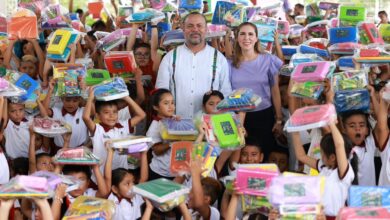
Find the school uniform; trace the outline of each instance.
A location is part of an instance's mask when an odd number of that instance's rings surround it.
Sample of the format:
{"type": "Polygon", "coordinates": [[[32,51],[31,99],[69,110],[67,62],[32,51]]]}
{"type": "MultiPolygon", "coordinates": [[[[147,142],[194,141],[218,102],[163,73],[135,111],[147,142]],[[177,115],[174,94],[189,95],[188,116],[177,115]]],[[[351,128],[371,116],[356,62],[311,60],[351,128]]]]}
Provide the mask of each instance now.
{"type": "Polygon", "coordinates": [[[12,159],[14,159],[20,157],[28,158],[28,153],[30,137],[29,128],[29,122],[25,117],[20,123],[16,123],[11,120],[8,120],[7,124],[4,130],[5,144],[5,150],[8,156],[12,159]]]}
{"type": "MultiPolygon", "coordinates": [[[[217,208],[210,206],[209,205],[210,209],[210,220],[219,220],[220,218],[220,214],[217,208]]],[[[202,218],[198,212],[191,209],[190,208],[191,219],[196,220],[204,220],[203,217],[202,218]]],[[[183,218],[184,217],[180,218],[183,219],[183,218]]]]}
{"type": "Polygon", "coordinates": [[[112,219],[115,220],[134,220],[138,219],[142,217],[141,206],[143,205],[144,201],[142,197],[138,195],[135,195],[131,200],[127,199],[120,199],[115,195],[112,192],[108,198],[108,199],[114,202],[115,204],[115,211],[114,215],[112,219]]]}
{"type": "MultiPolygon", "coordinates": [[[[96,197],[96,195],[97,191],[91,188],[89,188],[84,192],[83,196],[96,197]]],[[[66,205],[68,205],[68,208],[77,198],[78,197],[74,197],[69,194],[67,194],[66,201],[66,203],[70,203],[66,205]]]]}
{"type": "MultiPolygon", "coordinates": [[[[110,128],[102,123],[96,125],[94,133],[92,137],[91,136],[93,147],[93,152],[101,161],[100,169],[103,174],[104,172],[104,168],[107,157],[107,151],[105,147],[105,143],[107,140],[116,139],[127,137],[131,134],[131,120],[121,121],[115,124],[114,128],[110,128]]],[[[127,155],[120,155],[115,150],[112,165],[112,170],[119,168],[123,168],[128,169],[127,155]]],[[[92,179],[95,183],[95,175],[93,175],[92,179]]]]}
{"type": "Polygon", "coordinates": [[[365,140],[362,146],[356,146],[353,148],[353,152],[357,154],[358,160],[358,184],[362,186],[376,186],[376,176],[374,159],[376,151],[376,142],[375,142],[373,134],[371,133],[365,140]]]}
{"type": "Polygon", "coordinates": [[[346,172],[343,176],[339,176],[338,169],[331,169],[323,165],[322,161],[318,159],[317,165],[317,169],[321,175],[326,177],[325,188],[322,200],[325,215],[331,217],[337,216],[340,209],[345,206],[345,204],[348,194],[348,190],[351,185],[353,180],[355,176],[352,168],[350,164],[349,164],[346,172]]]}
{"type": "Polygon", "coordinates": [[[382,166],[380,172],[378,185],[381,186],[390,186],[390,147],[389,136],[388,139],[383,147],[379,146],[380,155],[382,163],[382,166]]]}
{"type": "Polygon", "coordinates": [[[0,175],[0,185],[4,184],[9,182],[10,176],[8,163],[4,153],[2,150],[1,146],[0,148],[0,168],[1,166],[0,175]]]}
{"type": "MultiPolygon", "coordinates": [[[[53,119],[64,121],[69,124],[72,128],[72,134],[70,140],[69,147],[72,148],[78,147],[83,145],[87,142],[88,138],[88,131],[86,126],[82,118],[84,110],[84,108],[78,108],[75,112],[71,113],[66,112],[64,108],[61,108],[55,107],[52,109],[53,115],[53,119]]],[[[59,148],[62,148],[64,144],[64,141],[62,136],[56,136],[55,138],[54,136],[54,141],[55,145],[59,148]]]]}
{"type": "MultiPolygon", "coordinates": [[[[320,128],[314,128],[316,129],[312,129],[309,135],[310,135],[310,146],[308,152],[308,156],[309,156],[316,159],[321,159],[321,155],[319,150],[320,148],[320,144],[322,137],[322,132],[320,128]]],[[[304,166],[304,173],[309,174],[310,174],[311,169],[309,166],[305,165],[304,166]]]]}
{"type": "MultiPolygon", "coordinates": [[[[171,156],[171,148],[169,148],[164,154],[159,156],[152,152],[153,157],[151,161],[150,166],[151,171],[161,176],[170,178],[175,177],[171,174],[170,170],[171,156]]],[[[161,137],[160,132],[161,122],[158,120],[153,120],[146,134],[146,136],[151,138],[152,140],[151,146],[152,146],[157,143],[162,143],[163,141],[161,137]]]]}

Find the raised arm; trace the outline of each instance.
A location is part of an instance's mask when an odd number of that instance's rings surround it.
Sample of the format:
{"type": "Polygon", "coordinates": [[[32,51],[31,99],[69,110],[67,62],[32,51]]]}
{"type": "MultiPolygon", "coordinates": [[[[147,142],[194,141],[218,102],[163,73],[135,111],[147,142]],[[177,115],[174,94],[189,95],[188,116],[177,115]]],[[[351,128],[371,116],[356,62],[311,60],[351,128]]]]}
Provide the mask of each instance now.
{"type": "Polygon", "coordinates": [[[89,132],[90,132],[91,136],[93,136],[96,128],[96,124],[95,123],[91,118],[91,113],[94,97],[94,90],[92,86],[89,90],[89,95],[83,114],[83,120],[86,125],[89,132]]]}
{"type": "MultiPolygon", "coordinates": [[[[50,104],[52,95],[54,90],[55,81],[56,80],[52,79],[49,84],[49,88],[46,96],[43,102],[43,106],[42,106],[43,108],[46,112],[49,117],[51,117],[53,116],[53,112],[50,108],[50,104]]],[[[40,111],[42,111],[41,108],[40,111]]]]}
{"type": "Polygon", "coordinates": [[[158,39],[158,31],[157,26],[158,22],[154,22],[153,24],[152,22],[151,40],[150,42],[151,50],[151,58],[153,62],[153,72],[157,72],[162,59],[162,55],[158,54],[158,39]],[[156,29],[155,27],[156,25],[156,29]]]}
{"type": "Polygon", "coordinates": [[[123,98],[123,99],[127,104],[129,107],[130,112],[133,113],[131,120],[131,126],[135,126],[136,125],[146,117],[146,115],[145,113],[139,105],[132,99],[128,96],[126,97],[123,98]]]}
{"type": "Polygon", "coordinates": [[[374,129],[374,134],[377,140],[379,146],[377,146],[382,152],[386,146],[386,141],[388,140],[389,134],[389,128],[387,123],[388,117],[388,113],[389,103],[386,102],[382,97],[382,93],[380,93],[379,96],[379,100],[378,102],[374,94],[372,98],[374,106],[375,105],[376,105],[374,108],[375,113],[377,121],[377,123],[374,129]],[[374,103],[375,101],[377,103],[375,104],[374,103]]]}
{"type": "Polygon", "coordinates": [[[149,172],[149,168],[147,156],[147,151],[145,151],[141,153],[141,165],[140,170],[141,168],[140,175],[140,179],[139,181],[140,183],[145,182],[148,180],[149,172]]]}
{"type": "Polygon", "coordinates": [[[335,146],[336,155],[338,170],[339,176],[344,176],[347,171],[348,167],[348,161],[345,149],[343,136],[341,134],[339,130],[334,122],[331,122],[329,126],[331,130],[332,135],[335,146]]]}
{"type": "MultiPolygon", "coordinates": [[[[13,51],[12,53],[15,44],[17,40],[13,39],[11,40],[9,40],[9,44],[4,54],[4,59],[3,61],[6,66],[7,69],[12,69],[11,62],[13,51]]],[[[19,66],[18,64],[17,66],[19,66]]]]}
{"type": "Polygon", "coordinates": [[[36,172],[36,161],[35,138],[35,132],[33,131],[33,127],[32,124],[29,128],[30,135],[30,139],[28,155],[29,155],[29,174],[36,172]]]}
{"type": "Polygon", "coordinates": [[[209,205],[204,202],[204,194],[203,189],[201,184],[202,164],[201,160],[198,158],[191,162],[191,168],[192,186],[192,190],[194,195],[193,199],[194,209],[199,212],[203,219],[209,219],[211,214],[211,210],[209,206],[209,205]]]}
{"type": "Polygon", "coordinates": [[[128,36],[126,48],[127,51],[133,51],[134,45],[135,45],[137,30],[138,32],[139,25],[134,23],[133,22],[131,32],[129,36],[128,36]]]}
{"type": "Polygon", "coordinates": [[[104,178],[99,168],[99,165],[93,165],[92,169],[94,174],[95,174],[96,178],[96,182],[98,187],[98,191],[96,193],[96,197],[103,198],[107,198],[111,190],[110,190],[111,188],[108,189],[104,178]]]}
{"type": "Polygon", "coordinates": [[[108,189],[111,189],[112,183],[112,166],[114,151],[112,148],[107,146],[108,144],[106,141],[105,145],[106,143],[107,154],[108,152],[107,157],[104,171],[104,175],[105,183],[108,189]]]}
{"type": "Polygon", "coordinates": [[[301,162],[310,167],[314,169],[317,169],[317,160],[307,155],[304,149],[301,141],[299,132],[293,132],[292,134],[292,138],[295,151],[296,158],[301,162]]]}
{"type": "Polygon", "coordinates": [[[38,73],[41,78],[43,79],[43,72],[45,61],[45,56],[41,48],[37,39],[27,39],[33,46],[35,52],[37,56],[39,63],[38,73]]]}
{"type": "Polygon", "coordinates": [[[139,105],[140,105],[144,102],[145,98],[145,93],[142,81],[142,76],[143,74],[141,69],[138,68],[134,71],[135,73],[136,88],[137,96],[135,102],[139,105]]]}

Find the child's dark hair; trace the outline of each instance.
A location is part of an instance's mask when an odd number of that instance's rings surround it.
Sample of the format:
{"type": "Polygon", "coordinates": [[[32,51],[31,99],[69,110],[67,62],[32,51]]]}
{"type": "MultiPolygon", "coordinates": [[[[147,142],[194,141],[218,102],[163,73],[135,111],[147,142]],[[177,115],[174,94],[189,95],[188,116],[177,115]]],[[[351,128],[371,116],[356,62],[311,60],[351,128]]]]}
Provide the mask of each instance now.
{"type": "Polygon", "coordinates": [[[14,158],[16,159],[12,160],[12,168],[14,172],[15,175],[28,175],[29,166],[29,162],[28,158],[18,157],[20,158],[14,158]]]}
{"type": "Polygon", "coordinates": [[[205,105],[209,99],[213,96],[217,96],[218,97],[222,100],[224,99],[224,95],[219,91],[217,90],[214,90],[210,91],[204,94],[202,101],[203,106],[205,106],[205,105]]]}
{"type": "MultiPolygon", "coordinates": [[[[336,155],[336,151],[334,142],[333,137],[331,133],[328,133],[322,137],[320,144],[320,147],[322,151],[325,155],[326,157],[330,157],[332,154],[336,155]]],[[[353,153],[353,158],[350,160],[352,168],[355,174],[355,178],[352,183],[352,184],[357,185],[358,183],[358,174],[357,176],[358,170],[358,158],[356,154],[357,153],[353,153]]],[[[342,134],[342,135],[344,142],[344,147],[345,151],[348,160],[348,158],[353,148],[353,144],[352,142],[346,135],[342,134]]]]}
{"type": "Polygon", "coordinates": [[[73,173],[84,173],[89,179],[91,175],[92,175],[91,170],[89,166],[72,165],[65,165],[63,168],[63,172],[65,175],[69,175],[73,173]]]}
{"type": "Polygon", "coordinates": [[[274,152],[284,154],[288,156],[286,157],[289,157],[289,153],[288,149],[280,146],[276,146],[276,147],[271,149],[269,154],[268,156],[272,153],[274,152]]]}
{"type": "Polygon", "coordinates": [[[123,168],[118,168],[112,171],[112,185],[118,187],[119,187],[119,185],[123,180],[126,174],[130,174],[133,175],[134,179],[134,183],[138,183],[136,181],[136,176],[131,172],[123,168]]]}
{"type": "Polygon", "coordinates": [[[50,154],[46,153],[38,153],[40,154],[36,154],[36,160],[38,160],[44,157],[48,157],[51,158],[50,154]]]}
{"type": "Polygon", "coordinates": [[[154,91],[151,95],[151,100],[150,98],[151,105],[153,112],[154,116],[155,115],[158,113],[152,108],[154,107],[158,107],[160,102],[163,95],[168,93],[171,94],[171,92],[167,89],[158,89],[154,91]]]}
{"type": "Polygon", "coordinates": [[[116,100],[113,100],[109,101],[96,101],[95,104],[95,108],[97,113],[100,113],[103,107],[108,106],[114,106],[118,107],[118,102],[116,100]]]}
{"type": "Polygon", "coordinates": [[[140,43],[135,44],[134,49],[134,51],[138,50],[140,48],[144,48],[151,49],[151,48],[150,44],[142,42],[140,43]]]}
{"type": "Polygon", "coordinates": [[[343,125],[345,126],[347,120],[351,117],[356,115],[360,115],[364,117],[368,128],[368,135],[371,131],[371,126],[369,122],[369,115],[363,112],[363,111],[358,110],[354,110],[352,111],[348,111],[341,114],[341,117],[343,125]]]}
{"type": "Polygon", "coordinates": [[[210,204],[208,205],[213,205],[215,202],[219,197],[222,191],[222,187],[221,183],[217,180],[213,178],[209,177],[208,177],[201,179],[202,190],[203,188],[203,193],[208,196],[210,196],[210,204]]]}
{"type": "Polygon", "coordinates": [[[254,146],[258,148],[261,154],[262,152],[263,154],[262,147],[260,145],[259,141],[255,138],[253,136],[249,136],[245,138],[245,146],[254,146]]]}

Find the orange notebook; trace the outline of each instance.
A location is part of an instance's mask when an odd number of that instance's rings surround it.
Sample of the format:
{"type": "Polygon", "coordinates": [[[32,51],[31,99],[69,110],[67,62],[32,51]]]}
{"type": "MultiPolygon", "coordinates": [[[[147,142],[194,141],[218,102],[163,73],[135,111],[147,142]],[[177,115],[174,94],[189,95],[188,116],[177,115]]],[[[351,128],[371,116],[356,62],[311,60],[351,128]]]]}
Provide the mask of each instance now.
{"type": "Polygon", "coordinates": [[[104,5],[103,4],[105,3],[101,2],[92,2],[88,3],[88,10],[91,15],[92,13],[93,18],[96,19],[100,18],[100,14],[102,10],[104,5]]]}
{"type": "Polygon", "coordinates": [[[38,33],[37,18],[32,16],[29,16],[25,17],[12,17],[8,24],[8,33],[10,38],[13,39],[17,38],[30,39],[38,39],[38,33]]]}
{"type": "Polygon", "coordinates": [[[172,143],[171,150],[171,164],[170,166],[171,174],[177,175],[175,174],[181,175],[190,172],[189,168],[189,164],[191,160],[191,154],[192,150],[193,142],[187,141],[178,141],[180,142],[176,142],[172,143]]]}

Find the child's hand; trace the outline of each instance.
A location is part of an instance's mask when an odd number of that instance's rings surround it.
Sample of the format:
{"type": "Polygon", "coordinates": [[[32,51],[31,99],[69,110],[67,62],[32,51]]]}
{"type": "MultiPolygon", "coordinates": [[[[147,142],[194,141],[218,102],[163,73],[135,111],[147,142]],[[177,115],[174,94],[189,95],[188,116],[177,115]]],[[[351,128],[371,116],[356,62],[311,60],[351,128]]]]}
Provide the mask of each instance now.
{"type": "Polygon", "coordinates": [[[273,210],[272,208],[269,214],[269,218],[267,219],[271,220],[275,220],[279,219],[279,213],[277,209],[273,208],[273,210]]]}
{"type": "Polygon", "coordinates": [[[49,82],[45,80],[41,83],[41,88],[44,89],[48,88],[49,82]]]}
{"type": "Polygon", "coordinates": [[[32,123],[29,127],[29,129],[30,137],[34,137],[35,135],[35,133],[33,129],[33,126],[32,123]]]}
{"type": "Polygon", "coordinates": [[[172,118],[177,121],[180,121],[181,120],[181,116],[177,115],[174,115],[172,118]]]}
{"type": "Polygon", "coordinates": [[[275,30],[273,32],[275,44],[276,43],[280,42],[279,41],[279,34],[277,30],[275,30]]]}
{"type": "Polygon", "coordinates": [[[148,199],[144,198],[145,203],[146,205],[146,209],[151,209],[152,210],[154,208],[152,204],[148,199]]]}
{"type": "Polygon", "coordinates": [[[55,192],[55,199],[60,199],[62,202],[62,199],[66,196],[67,192],[66,194],[67,185],[65,184],[61,184],[57,185],[55,192]]]}
{"type": "Polygon", "coordinates": [[[134,76],[136,81],[141,81],[142,79],[143,72],[142,71],[140,68],[136,68],[134,71],[134,76]]]}
{"type": "Polygon", "coordinates": [[[202,122],[199,126],[198,129],[200,134],[205,134],[207,132],[208,128],[207,123],[206,122],[202,122]]]}
{"type": "Polygon", "coordinates": [[[206,171],[206,169],[203,169],[203,167],[202,158],[196,157],[195,159],[191,161],[191,164],[188,164],[190,168],[191,172],[191,175],[194,176],[201,176],[202,173],[206,171]]]}
{"type": "Polygon", "coordinates": [[[56,83],[56,79],[52,78],[49,83],[49,90],[52,91],[54,90],[56,83]]]}
{"type": "Polygon", "coordinates": [[[70,142],[71,136],[72,134],[73,133],[69,132],[62,135],[62,136],[64,140],[64,142],[70,142]]]}
{"type": "Polygon", "coordinates": [[[92,100],[94,99],[94,87],[93,86],[88,88],[89,99],[92,100]]]}
{"type": "Polygon", "coordinates": [[[4,200],[6,199],[2,200],[4,199],[0,200],[0,207],[4,210],[10,210],[14,204],[15,200],[16,199],[8,199],[4,200]]]}

